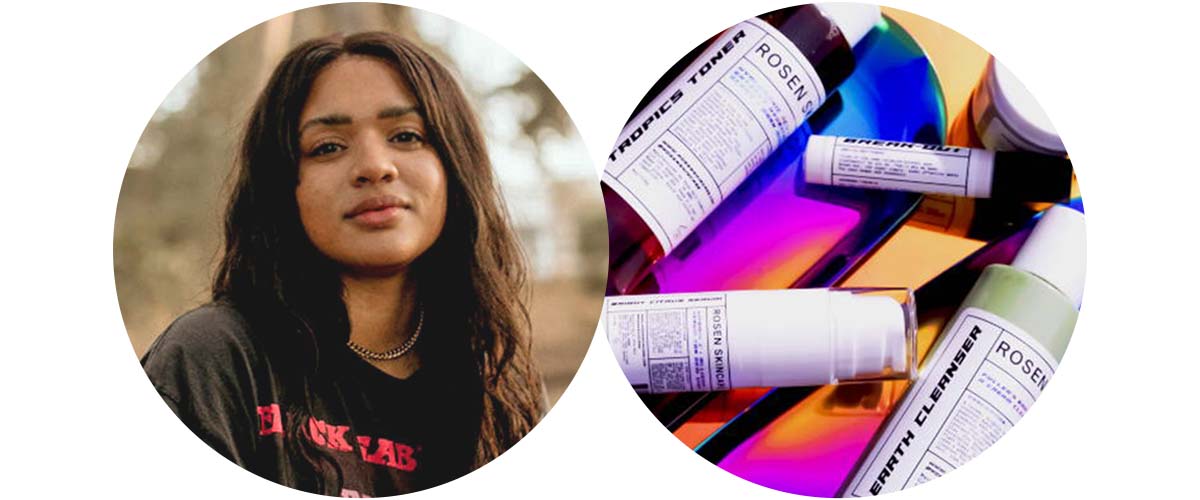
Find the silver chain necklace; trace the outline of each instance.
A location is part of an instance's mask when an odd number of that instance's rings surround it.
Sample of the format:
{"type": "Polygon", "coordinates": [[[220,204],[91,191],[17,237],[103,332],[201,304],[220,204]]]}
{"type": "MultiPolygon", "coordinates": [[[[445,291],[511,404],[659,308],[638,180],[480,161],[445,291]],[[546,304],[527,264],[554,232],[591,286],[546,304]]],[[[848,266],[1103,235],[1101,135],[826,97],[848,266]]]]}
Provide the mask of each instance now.
{"type": "Polygon", "coordinates": [[[398,347],[382,352],[378,352],[370,350],[349,339],[346,343],[347,347],[360,357],[367,360],[384,361],[393,360],[401,357],[410,352],[415,345],[422,331],[423,326],[424,314],[423,306],[419,306],[418,323],[414,331],[406,341],[398,347]]]}

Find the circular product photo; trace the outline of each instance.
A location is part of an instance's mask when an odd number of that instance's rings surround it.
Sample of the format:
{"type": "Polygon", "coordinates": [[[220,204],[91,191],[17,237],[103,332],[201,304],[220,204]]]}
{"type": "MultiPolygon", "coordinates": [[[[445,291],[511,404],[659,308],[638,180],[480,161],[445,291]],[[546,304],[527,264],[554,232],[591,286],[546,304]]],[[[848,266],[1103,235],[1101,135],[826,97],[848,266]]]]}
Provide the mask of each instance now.
{"type": "Polygon", "coordinates": [[[740,21],[697,45],[653,83],[614,142],[603,171],[602,188],[609,226],[609,269],[602,323],[619,367],[654,417],[685,446],[727,473],[779,491],[818,497],[869,496],[911,488],[950,473],[987,450],[1023,417],[1051,380],[1072,336],[1082,299],[1085,259],[1083,203],[1067,148],[1039,104],[1002,62],[951,29],[909,12],[863,4],[833,3],[791,6],[740,21]]]}

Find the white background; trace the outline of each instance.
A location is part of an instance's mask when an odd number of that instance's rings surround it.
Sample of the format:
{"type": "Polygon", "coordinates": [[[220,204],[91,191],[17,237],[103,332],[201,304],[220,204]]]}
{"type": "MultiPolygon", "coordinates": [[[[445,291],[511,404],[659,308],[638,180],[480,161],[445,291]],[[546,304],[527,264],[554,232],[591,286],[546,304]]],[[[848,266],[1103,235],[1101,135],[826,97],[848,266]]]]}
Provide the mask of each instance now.
{"type": "MultiPolygon", "coordinates": [[[[173,85],[210,50],[258,22],[311,3],[239,1],[140,5],[24,3],[6,7],[0,23],[3,40],[0,118],[2,144],[3,311],[0,473],[5,498],[29,495],[212,498],[216,497],[299,498],[303,495],[250,475],[216,455],[181,426],[147,383],[125,335],[115,296],[112,266],[112,223],[124,168],[146,122],[173,85]]],[[[1073,341],[1050,387],[1022,423],[991,450],[950,476],[891,498],[1132,497],[1195,497],[1197,430],[1197,342],[1194,193],[1197,181],[1194,17],[1174,6],[1141,1],[1108,7],[1008,0],[983,3],[907,1],[891,3],[957,29],[1002,59],[1038,97],[1062,134],[1076,164],[1088,210],[1089,268],[1084,308],[1073,341]]],[[[422,0],[409,2],[470,25],[516,53],[554,90],[573,117],[598,167],[632,107],[658,75],[696,43],[733,22],[785,5],[780,1],[742,0],[721,4],[642,1],[545,2],[476,2],[422,0]]],[[[460,480],[410,498],[516,497],[792,498],[725,474],[699,458],[660,428],[628,388],[605,344],[598,337],[576,379],[553,411],[527,439],[489,466],[460,480]]]]}

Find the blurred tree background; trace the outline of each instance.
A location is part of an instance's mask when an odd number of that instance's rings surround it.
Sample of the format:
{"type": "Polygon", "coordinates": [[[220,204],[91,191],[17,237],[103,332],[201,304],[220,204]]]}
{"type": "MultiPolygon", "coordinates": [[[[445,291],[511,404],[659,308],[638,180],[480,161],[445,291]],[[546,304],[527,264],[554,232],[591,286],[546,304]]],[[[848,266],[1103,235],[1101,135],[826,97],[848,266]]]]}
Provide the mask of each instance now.
{"type": "Polygon", "coordinates": [[[166,98],[142,134],[126,173],[118,204],[114,238],[115,276],[121,311],[133,345],[139,358],[174,317],[208,301],[210,280],[221,243],[221,216],[231,176],[237,141],[255,97],[284,53],[301,41],[338,32],[388,30],[416,40],[454,69],[476,105],[488,136],[489,149],[518,232],[532,268],[533,316],[535,356],[546,378],[552,401],[556,401],[578,368],[596,328],[603,293],[607,248],[607,228],[595,170],[574,126],[556,98],[536,75],[496,43],[453,21],[421,10],[383,4],[356,3],[322,6],[286,14],[249,29],[218,48],[186,75],[166,98]]]}

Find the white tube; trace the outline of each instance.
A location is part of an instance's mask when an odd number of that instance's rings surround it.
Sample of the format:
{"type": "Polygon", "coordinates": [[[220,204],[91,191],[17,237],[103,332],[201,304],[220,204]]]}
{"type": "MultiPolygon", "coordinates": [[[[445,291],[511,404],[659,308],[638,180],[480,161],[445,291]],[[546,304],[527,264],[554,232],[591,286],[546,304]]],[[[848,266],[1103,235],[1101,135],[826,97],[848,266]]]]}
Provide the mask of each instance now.
{"type": "Polygon", "coordinates": [[[740,291],[607,297],[602,315],[610,344],[625,375],[638,392],[649,393],[727,390],[742,387],[809,386],[848,381],[911,377],[915,370],[915,323],[911,293],[903,289],[873,289],[851,290],[822,289],[794,290],[740,291]]]}
{"type": "Polygon", "coordinates": [[[991,197],[995,160],[994,152],[980,149],[904,142],[815,135],[810,138],[804,156],[805,182],[816,184],[859,188],[880,189],[983,198],[991,197]]]}

